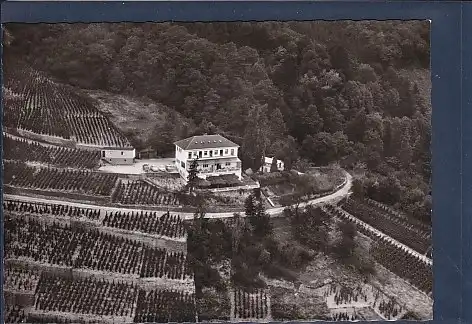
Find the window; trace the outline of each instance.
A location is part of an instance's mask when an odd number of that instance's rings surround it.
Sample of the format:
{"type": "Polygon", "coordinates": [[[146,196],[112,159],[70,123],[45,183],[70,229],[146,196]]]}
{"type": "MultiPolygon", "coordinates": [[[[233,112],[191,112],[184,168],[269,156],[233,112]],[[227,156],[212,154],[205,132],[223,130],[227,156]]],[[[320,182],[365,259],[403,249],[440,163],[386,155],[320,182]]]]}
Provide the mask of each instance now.
{"type": "Polygon", "coordinates": [[[218,155],[218,150],[215,150],[214,153],[214,155],[218,155]]]}
{"type": "Polygon", "coordinates": [[[225,149],[225,154],[224,152],[225,155],[228,154],[228,149],[225,149]]]}
{"type": "Polygon", "coordinates": [[[181,167],[184,168],[185,168],[185,163],[183,162],[181,162],[181,167]]]}
{"type": "Polygon", "coordinates": [[[220,155],[223,156],[223,150],[220,150],[220,155]]]}
{"type": "Polygon", "coordinates": [[[199,156],[201,159],[202,155],[202,151],[199,151],[199,156]]]}
{"type": "Polygon", "coordinates": [[[192,152],[189,152],[188,155],[188,159],[191,159],[192,156],[192,152]]]}
{"type": "Polygon", "coordinates": [[[208,164],[203,164],[203,167],[206,168],[208,167],[208,164]]]}
{"type": "Polygon", "coordinates": [[[198,153],[197,152],[193,152],[193,156],[196,157],[198,156],[198,153]]]}
{"type": "Polygon", "coordinates": [[[231,155],[234,155],[234,149],[231,149],[231,155]]]}
{"type": "Polygon", "coordinates": [[[105,158],[105,151],[102,151],[102,157],[105,158]]]}
{"type": "Polygon", "coordinates": [[[121,155],[124,155],[124,153],[125,152],[121,151],[121,155]]]}
{"type": "Polygon", "coordinates": [[[227,163],[224,165],[229,166],[232,164],[230,162],[225,162],[227,163]]]}
{"type": "Polygon", "coordinates": [[[204,156],[207,156],[208,155],[208,151],[204,151],[204,156]]]}

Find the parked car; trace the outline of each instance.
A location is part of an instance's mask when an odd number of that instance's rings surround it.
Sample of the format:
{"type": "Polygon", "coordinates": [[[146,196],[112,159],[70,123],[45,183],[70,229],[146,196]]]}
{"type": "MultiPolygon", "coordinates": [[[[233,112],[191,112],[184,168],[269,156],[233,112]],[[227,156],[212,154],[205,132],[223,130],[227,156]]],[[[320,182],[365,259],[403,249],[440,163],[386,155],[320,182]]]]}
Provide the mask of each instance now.
{"type": "Polygon", "coordinates": [[[176,172],[177,170],[175,166],[171,164],[167,164],[169,165],[166,165],[165,169],[167,170],[165,171],[172,173],[172,172],[176,172]]]}
{"type": "Polygon", "coordinates": [[[151,166],[150,170],[151,168],[151,171],[155,172],[159,172],[160,171],[158,167],[153,165],[154,166],[151,166]]]}
{"type": "Polygon", "coordinates": [[[149,172],[150,168],[148,164],[143,164],[143,169],[145,172],[149,172]]]}

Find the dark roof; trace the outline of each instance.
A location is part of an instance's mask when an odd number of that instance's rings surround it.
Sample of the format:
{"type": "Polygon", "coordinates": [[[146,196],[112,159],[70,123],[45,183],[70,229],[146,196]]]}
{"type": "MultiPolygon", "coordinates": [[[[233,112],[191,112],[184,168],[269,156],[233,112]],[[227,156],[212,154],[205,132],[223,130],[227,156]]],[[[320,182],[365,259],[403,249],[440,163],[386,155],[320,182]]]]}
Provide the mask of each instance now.
{"type": "Polygon", "coordinates": [[[134,150],[134,148],[132,147],[103,147],[100,149],[105,150],[118,150],[125,151],[134,150]]]}
{"type": "Polygon", "coordinates": [[[153,152],[154,152],[157,150],[153,148],[148,148],[150,147],[139,150],[140,153],[153,152]]]}
{"type": "Polygon", "coordinates": [[[220,135],[198,135],[200,136],[195,136],[178,141],[174,143],[176,145],[185,150],[200,149],[204,149],[226,147],[238,147],[240,146],[220,135]]]}

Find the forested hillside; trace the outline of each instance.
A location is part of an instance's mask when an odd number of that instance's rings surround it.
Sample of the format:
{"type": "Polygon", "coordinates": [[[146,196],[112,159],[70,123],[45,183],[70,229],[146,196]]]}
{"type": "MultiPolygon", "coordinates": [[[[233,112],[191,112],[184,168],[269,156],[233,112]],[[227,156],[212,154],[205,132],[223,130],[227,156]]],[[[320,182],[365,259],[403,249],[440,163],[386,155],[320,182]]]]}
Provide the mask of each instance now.
{"type": "Polygon", "coordinates": [[[221,133],[241,145],[243,168],[259,168],[261,154],[278,155],[287,165],[302,168],[310,162],[319,166],[339,162],[355,175],[362,175],[355,184],[355,192],[395,206],[424,221],[430,221],[430,174],[431,106],[429,96],[429,22],[360,22],[342,22],[244,23],[83,24],[27,25],[7,25],[10,45],[5,49],[5,65],[19,59],[39,70],[44,71],[64,82],[83,89],[99,90],[137,97],[147,97],[160,105],[175,111],[194,122],[198,129],[175,128],[176,118],[170,118],[155,130],[148,143],[164,151],[173,149],[171,143],[178,138],[196,133],[221,133]]]}

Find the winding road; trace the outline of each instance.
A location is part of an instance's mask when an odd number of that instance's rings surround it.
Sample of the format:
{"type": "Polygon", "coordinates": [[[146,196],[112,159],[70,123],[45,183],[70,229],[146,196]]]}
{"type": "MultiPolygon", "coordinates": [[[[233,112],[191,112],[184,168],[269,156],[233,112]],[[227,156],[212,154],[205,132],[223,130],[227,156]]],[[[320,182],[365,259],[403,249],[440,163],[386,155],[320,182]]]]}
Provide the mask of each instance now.
{"type": "MultiPolygon", "coordinates": [[[[45,198],[32,197],[20,195],[4,194],[4,199],[24,201],[25,202],[29,202],[67,205],[75,207],[97,209],[110,212],[120,211],[123,212],[148,212],[151,211],[137,208],[128,208],[112,207],[90,204],[79,203],[45,198]]],[[[348,195],[352,185],[352,176],[344,170],[346,179],[342,187],[333,193],[322,197],[316,198],[300,204],[299,207],[304,207],[308,205],[315,205],[325,203],[333,203],[338,201],[348,195]]],[[[226,218],[233,217],[234,212],[223,212],[221,213],[209,212],[205,214],[205,218],[226,218]]],[[[272,217],[278,217],[282,215],[283,211],[286,207],[276,207],[265,210],[272,217]]],[[[182,212],[177,212],[183,219],[194,219],[194,213],[182,212]]],[[[156,208],[156,212],[158,210],[166,211],[166,209],[162,209],[156,208]]],[[[244,216],[244,211],[241,209],[241,215],[244,216]]]]}
{"type": "MultiPolygon", "coordinates": [[[[27,202],[54,204],[60,204],[83,208],[99,209],[103,211],[114,212],[118,211],[123,212],[149,212],[149,210],[134,208],[128,208],[112,207],[90,204],[79,203],[45,198],[41,198],[18,195],[4,194],[4,199],[15,200],[27,202]]],[[[351,221],[367,229],[375,235],[382,238],[392,244],[423,261],[429,265],[432,265],[432,260],[412,249],[373,227],[342,210],[342,211],[351,221]]],[[[327,203],[335,203],[342,199],[348,195],[352,186],[352,176],[345,170],[345,182],[338,190],[331,194],[304,202],[299,204],[299,207],[304,207],[308,205],[315,205],[327,203]]],[[[205,217],[214,219],[219,218],[226,218],[233,217],[234,212],[214,213],[210,212],[205,214],[205,217]]],[[[276,207],[265,210],[272,217],[279,217],[283,215],[283,210],[287,207],[276,207]]],[[[184,219],[193,219],[195,214],[186,212],[177,212],[184,219]]],[[[244,217],[244,211],[241,209],[240,215],[244,217]]],[[[162,209],[160,211],[166,211],[162,209]]]]}

